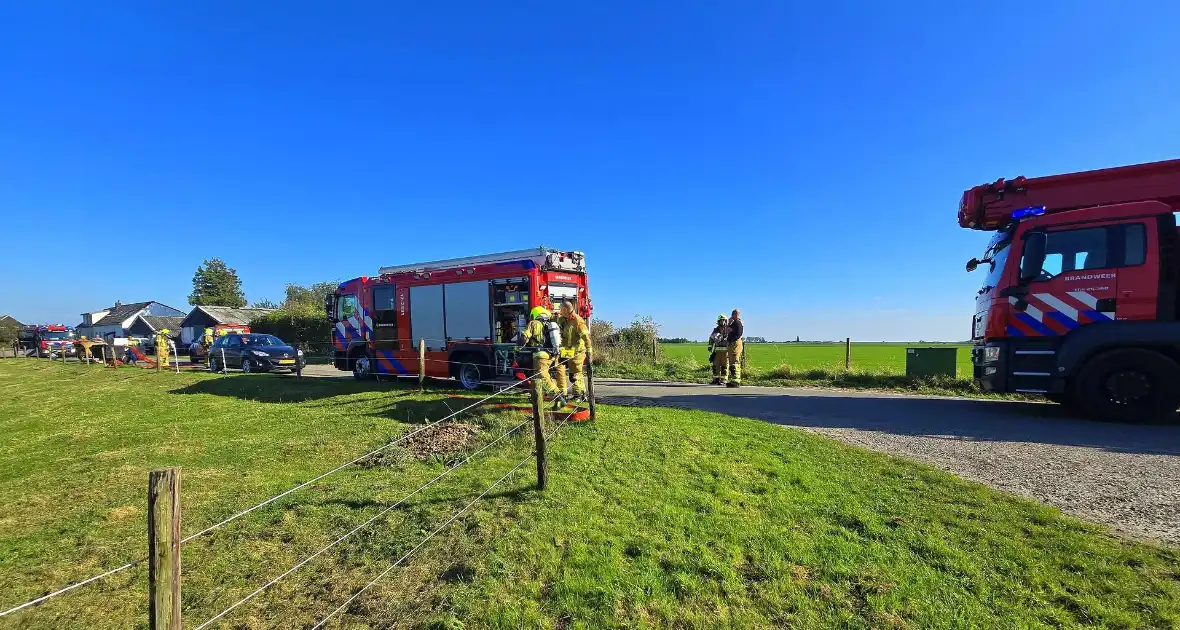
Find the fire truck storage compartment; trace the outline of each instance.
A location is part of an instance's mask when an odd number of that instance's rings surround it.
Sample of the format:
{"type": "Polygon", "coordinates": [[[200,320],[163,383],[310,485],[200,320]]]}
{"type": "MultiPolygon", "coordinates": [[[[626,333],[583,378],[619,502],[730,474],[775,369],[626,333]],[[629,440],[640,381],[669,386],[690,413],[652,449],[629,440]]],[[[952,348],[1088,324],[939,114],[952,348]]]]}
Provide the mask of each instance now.
{"type": "Polygon", "coordinates": [[[498,279],[492,281],[493,300],[493,324],[495,328],[495,341],[500,344],[512,344],[519,334],[527,324],[528,318],[529,290],[528,278],[516,278],[498,279]]]}
{"type": "Polygon", "coordinates": [[[444,284],[445,332],[447,341],[490,340],[491,332],[491,299],[488,280],[444,284]]]}
{"type": "Polygon", "coordinates": [[[420,339],[425,339],[426,350],[440,350],[445,349],[445,332],[443,285],[411,286],[410,293],[411,336],[415,343],[420,339]]]}

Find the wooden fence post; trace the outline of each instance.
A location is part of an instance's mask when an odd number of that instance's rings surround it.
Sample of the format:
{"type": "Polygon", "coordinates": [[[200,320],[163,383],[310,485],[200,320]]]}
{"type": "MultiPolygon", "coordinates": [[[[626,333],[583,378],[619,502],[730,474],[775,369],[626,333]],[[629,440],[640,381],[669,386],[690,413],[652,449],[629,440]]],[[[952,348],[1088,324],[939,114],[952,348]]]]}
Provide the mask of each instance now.
{"type": "Polygon", "coordinates": [[[424,338],[419,340],[418,348],[419,354],[419,389],[424,390],[425,370],[425,365],[426,361],[425,357],[426,347],[424,338]]]}
{"type": "MultiPolygon", "coordinates": [[[[541,491],[545,490],[547,483],[547,465],[546,444],[542,421],[544,404],[543,384],[539,376],[533,380],[531,391],[531,400],[534,419],[534,436],[536,453],[537,473],[537,488],[541,491]]],[[[538,373],[534,369],[534,374],[538,373]]]]}
{"type": "Polygon", "coordinates": [[[153,630],[181,630],[181,577],[180,492],[181,478],[179,469],[167,468],[149,473],[148,496],[149,594],[149,627],[153,630]]]}
{"type": "Polygon", "coordinates": [[[652,349],[653,353],[653,360],[658,359],[658,336],[653,335],[652,349]]]}
{"type": "Polygon", "coordinates": [[[851,342],[850,338],[846,338],[845,369],[850,371],[851,365],[851,342]]]}

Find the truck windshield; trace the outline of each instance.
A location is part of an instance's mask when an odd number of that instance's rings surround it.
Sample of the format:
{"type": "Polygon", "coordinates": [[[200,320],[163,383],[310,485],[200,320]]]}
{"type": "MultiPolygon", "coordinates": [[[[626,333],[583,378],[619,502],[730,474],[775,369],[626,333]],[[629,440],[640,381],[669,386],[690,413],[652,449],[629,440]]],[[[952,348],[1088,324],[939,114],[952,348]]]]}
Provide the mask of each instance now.
{"type": "Polygon", "coordinates": [[[994,236],[985,254],[985,259],[990,259],[988,270],[982,285],[985,290],[989,290],[999,285],[999,284],[1010,249],[1011,240],[1011,233],[1001,231],[994,236]]]}
{"type": "Polygon", "coordinates": [[[47,331],[41,333],[41,338],[48,340],[61,340],[70,338],[71,334],[66,331],[47,331]]]}

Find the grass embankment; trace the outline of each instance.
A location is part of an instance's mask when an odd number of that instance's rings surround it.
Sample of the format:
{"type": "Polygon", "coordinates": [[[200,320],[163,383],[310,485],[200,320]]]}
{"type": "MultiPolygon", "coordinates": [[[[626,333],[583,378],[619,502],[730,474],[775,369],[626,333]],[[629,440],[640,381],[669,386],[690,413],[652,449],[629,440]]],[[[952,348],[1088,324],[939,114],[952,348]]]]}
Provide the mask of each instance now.
{"type": "MultiPolygon", "coordinates": [[[[960,344],[916,344],[866,343],[853,345],[852,369],[844,369],[844,344],[772,344],[747,344],[743,383],[755,385],[805,387],[829,387],[902,391],[927,394],[967,396],[985,395],[973,384],[969,352],[960,344]],[[914,378],[906,376],[906,347],[950,346],[957,350],[957,376],[914,378]]],[[[604,377],[706,383],[712,379],[706,344],[661,344],[661,356],[653,360],[652,354],[613,348],[605,349],[598,357],[597,374],[604,377]]]]}
{"type": "MultiPolygon", "coordinates": [[[[1180,623],[1180,556],[1176,550],[1120,540],[1044,506],[993,491],[920,465],[848,447],[815,435],[721,415],[674,410],[603,407],[596,424],[568,426],[551,445],[551,486],[543,495],[534,491],[531,464],[365,594],[333,627],[802,627],[1174,627],[1180,623]]],[[[169,465],[183,466],[184,533],[188,534],[371,449],[412,425],[445,414],[444,392],[419,394],[385,385],[263,376],[180,374],[14,361],[0,363],[0,394],[6,402],[0,425],[0,609],[139,556],[144,551],[144,490],[148,470],[169,465]]],[[[185,626],[193,627],[437,474],[454,455],[420,460],[401,449],[331,477],[184,547],[185,626]]],[[[309,627],[530,452],[528,433],[498,446],[225,618],[220,627],[309,627]]],[[[0,621],[0,627],[106,629],[145,624],[145,569],[137,568],[0,621]]],[[[466,420],[481,429],[468,451],[520,420],[512,411],[497,410],[466,420]]]]}

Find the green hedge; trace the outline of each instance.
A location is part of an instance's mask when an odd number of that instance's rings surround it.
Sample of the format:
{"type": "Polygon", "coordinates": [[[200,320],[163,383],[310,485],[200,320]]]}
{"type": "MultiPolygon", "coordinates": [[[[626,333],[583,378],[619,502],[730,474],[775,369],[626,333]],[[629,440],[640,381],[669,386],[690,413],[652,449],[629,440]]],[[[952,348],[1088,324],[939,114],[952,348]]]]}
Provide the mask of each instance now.
{"type": "Polygon", "coordinates": [[[326,344],[331,343],[333,325],[320,313],[315,314],[292,312],[280,310],[253,319],[249,324],[252,332],[272,334],[289,343],[300,342],[315,344],[326,344]]]}

